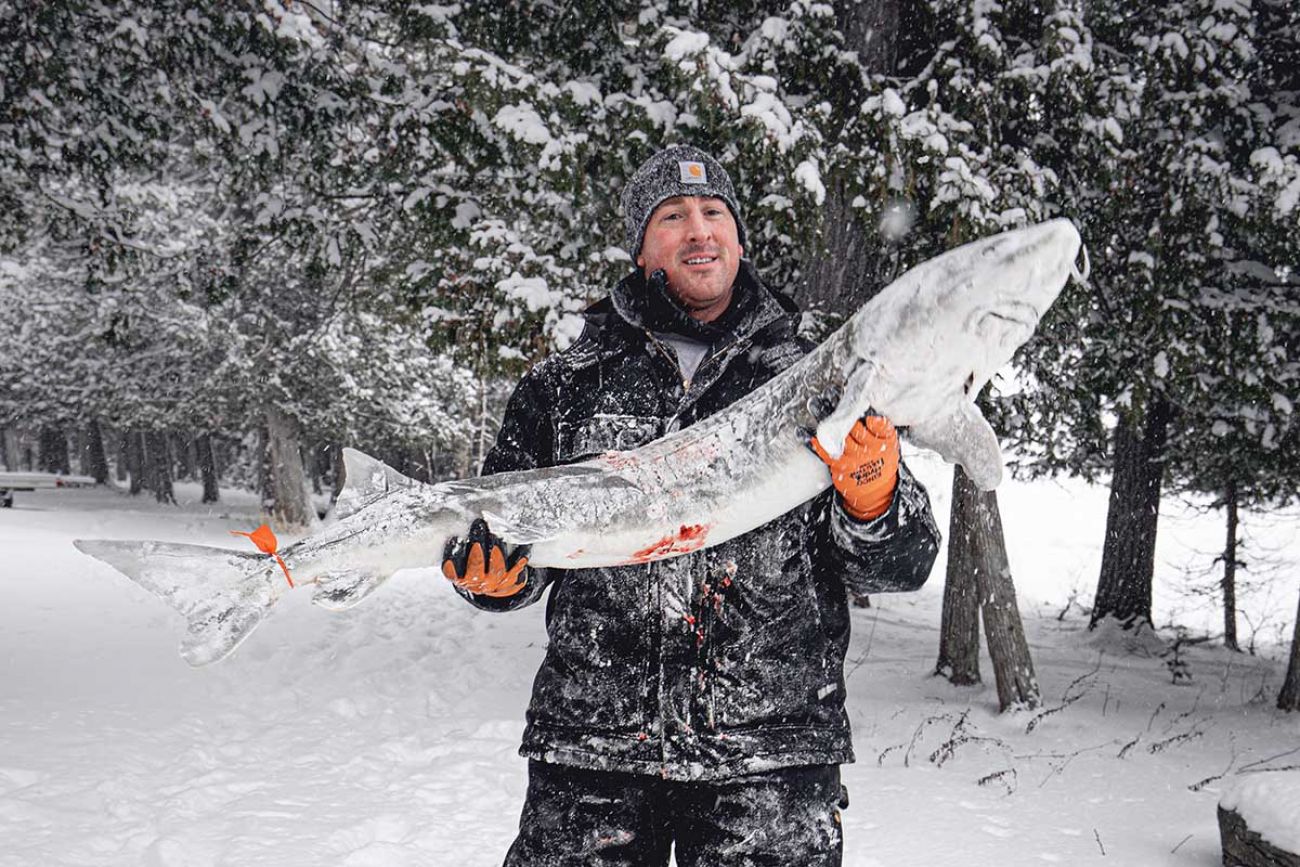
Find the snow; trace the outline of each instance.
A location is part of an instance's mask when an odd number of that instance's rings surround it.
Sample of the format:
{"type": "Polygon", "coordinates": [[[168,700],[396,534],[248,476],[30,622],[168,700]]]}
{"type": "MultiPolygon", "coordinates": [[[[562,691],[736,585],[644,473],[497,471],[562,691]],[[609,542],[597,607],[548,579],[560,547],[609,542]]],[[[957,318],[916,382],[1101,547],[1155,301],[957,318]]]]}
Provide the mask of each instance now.
{"type": "Polygon", "coordinates": [[[456,206],[456,216],[451,218],[451,226],[455,229],[466,229],[482,216],[482,208],[478,207],[477,201],[457,201],[456,206]]]}
{"type": "Polygon", "coordinates": [[[567,348],[580,337],[586,326],[586,319],[580,315],[571,313],[566,313],[557,317],[554,326],[549,329],[557,346],[561,351],[567,348]]]}
{"type": "Polygon", "coordinates": [[[826,194],[826,190],[821,178],[817,163],[812,160],[806,160],[796,167],[794,174],[796,180],[808,191],[812,194],[816,204],[821,205],[824,201],[826,194]]]}
{"type": "Polygon", "coordinates": [[[1113,117],[1106,117],[1101,121],[1101,125],[1104,131],[1116,144],[1121,145],[1125,142],[1122,129],[1117,120],[1113,117]]]}
{"type": "MultiPolygon", "coordinates": [[[[545,644],[541,605],[510,615],[485,615],[460,601],[433,569],[401,572],[361,609],[331,615],[293,593],[231,659],[214,667],[192,670],[175,653],[183,622],[165,604],[70,546],[73,537],[152,538],[239,548],[247,542],[227,535],[259,523],[253,494],[227,490],[219,507],[200,506],[197,485],[178,484],[179,509],[103,489],[19,493],[14,509],[0,510],[0,595],[0,867],[83,865],[498,865],[513,836],[525,789],[526,763],[515,754],[532,679],[545,644]]],[[[999,864],[1217,865],[1215,805],[1231,784],[1276,776],[1254,772],[1295,763],[1295,755],[1236,771],[1296,748],[1300,719],[1271,707],[1284,669],[1275,645],[1263,657],[1228,653],[1211,644],[1183,648],[1192,683],[1174,687],[1163,657],[1098,648],[1076,606],[1057,619],[1075,589],[1086,598],[1097,575],[1108,491],[1083,482],[1009,482],[998,489],[1011,560],[1047,711],[999,716],[987,658],[984,686],[960,689],[930,675],[936,651],[944,564],[919,594],[875,598],[871,609],[856,609],[846,672],[858,762],[843,769],[853,803],[844,813],[847,866],[999,864]],[[951,758],[942,748],[958,731],[951,758]]],[[[1156,619],[1203,629],[1218,613],[1181,593],[1183,566],[1221,533],[1223,515],[1165,502],[1157,553],[1156,619]]],[[[1295,516],[1250,516],[1265,546],[1293,572],[1300,558],[1295,516]]],[[[946,527],[950,470],[935,458],[907,451],[906,459],[930,490],[940,525],[946,527]]],[[[1294,609],[1293,585],[1264,610],[1242,603],[1255,619],[1294,609]]]]}
{"type": "Polygon", "coordinates": [[[1295,211],[1300,201],[1300,176],[1286,186],[1277,196],[1273,204],[1279,214],[1287,215],[1295,211]]]}
{"type": "Polygon", "coordinates": [[[276,99],[284,85],[285,79],[282,73],[272,70],[250,69],[244,73],[252,82],[240,91],[254,100],[256,105],[261,106],[276,99]]]}
{"type": "Polygon", "coordinates": [[[521,302],[532,312],[555,306],[560,300],[560,293],[550,289],[545,278],[539,277],[526,277],[514,272],[507,277],[497,282],[496,289],[508,299],[521,302]]]}
{"type": "Polygon", "coordinates": [[[257,16],[258,21],[276,36],[283,39],[302,42],[315,50],[325,46],[325,37],[319,32],[306,12],[294,8],[294,3],[282,3],[277,0],[264,0],[263,4],[266,14],[257,16]]]}
{"type": "Polygon", "coordinates": [[[546,145],[552,143],[552,136],[535,108],[527,102],[519,105],[504,105],[493,118],[494,125],[508,132],[517,139],[535,145],[546,145]]]}
{"type": "MultiPolygon", "coordinates": [[[[665,57],[674,62],[680,62],[689,55],[697,54],[705,50],[709,44],[709,37],[706,33],[687,31],[677,31],[673,37],[665,46],[663,52],[665,57]]],[[[667,28],[671,33],[674,28],[667,28]]]]}
{"type": "Polygon", "coordinates": [[[603,97],[599,87],[589,82],[575,80],[564,83],[562,89],[568,92],[575,103],[581,107],[598,106],[603,102],[603,97]]]}
{"type": "MultiPolygon", "coordinates": [[[[742,117],[757,119],[778,144],[779,149],[783,152],[798,140],[790,112],[776,95],[758,87],[751,102],[741,106],[740,113],[742,117]]],[[[816,173],[816,167],[807,160],[795,169],[795,179],[807,186],[804,173],[812,166],[812,171],[816,173]]]]}
{"type": "Polygon", "coordinates": [[[765,18],[760,27],[759,32],[762,38],[777,44],[784,43],[788,36],[790,28],[790,22],[786,19],[774,16],[765,18]]]}
{"type": "Polygon", "coordinates": [[[906,114],[906,109],[903,101],[897,92],[892,88],[885,88],[881,95],[882,106],[885,113],[890,116],[901,117],[906,114]]]}
{"type": "Polygon", "coordinates": [[[1300,771],[1285,772],[1247,776],[1242,781],[1225,792],[1220,802],[1220,806],[1237,813],[1244,819],[1248,827],[1274,846],[1287,852],[1300,853],[1300,771]]]}

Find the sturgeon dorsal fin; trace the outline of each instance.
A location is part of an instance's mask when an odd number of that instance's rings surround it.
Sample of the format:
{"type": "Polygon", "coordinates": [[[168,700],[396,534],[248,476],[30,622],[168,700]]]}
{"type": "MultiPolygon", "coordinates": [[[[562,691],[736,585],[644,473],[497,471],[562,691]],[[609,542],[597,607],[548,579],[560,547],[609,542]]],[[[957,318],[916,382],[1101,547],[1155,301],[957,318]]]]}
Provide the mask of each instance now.
{"type": "Polygon", "coordinates": [[[335,504],[335,515],[341,519],[346,518],[395,490],[411,487],[420,483],[407,477],[380,461],[354,449],[344,448],[342,453],[345,467],[344,485],[335,504]]]}

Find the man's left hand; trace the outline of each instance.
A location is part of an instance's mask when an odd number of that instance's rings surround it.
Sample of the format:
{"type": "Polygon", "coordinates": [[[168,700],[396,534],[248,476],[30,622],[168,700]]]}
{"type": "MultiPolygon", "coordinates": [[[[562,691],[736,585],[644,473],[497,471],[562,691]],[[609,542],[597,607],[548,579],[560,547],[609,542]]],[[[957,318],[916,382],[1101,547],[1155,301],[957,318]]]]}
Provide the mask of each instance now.
{"type": "Polygon", "coordinates": [[[837,458],[831,458],[814,436],[810,442],[811,448],[830,470],[833,484],[843,499],[845,511],[858,520],[871,520],[885,513],[890,506],[897,483],[900,454],[897,431],[891,422],[883,416],[869,415],[856,422],[845,442],[842,454],[837,458]]]}
{"type": "Polygon", "coordinates": [[[453,537],[447,540],[443,556],[442,570],[445,577],[461,589],[475,594],[499,598],[512,596],[521,591],[527,582],[524,570],[527,565],[529,548],[521,545],[507,558],[503,542],[489,530],[487,522],[479,517],[472,524],[467,538],[453,537]]]}

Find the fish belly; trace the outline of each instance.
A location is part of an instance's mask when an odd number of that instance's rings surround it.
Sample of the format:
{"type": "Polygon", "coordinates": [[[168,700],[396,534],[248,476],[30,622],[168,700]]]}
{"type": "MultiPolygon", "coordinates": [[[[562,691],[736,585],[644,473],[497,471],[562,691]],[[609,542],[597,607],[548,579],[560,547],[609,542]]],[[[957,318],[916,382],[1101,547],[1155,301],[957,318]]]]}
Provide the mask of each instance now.
{"type": "Polygon", "coordinates": [[[720,475],[699,480],[688,489],[668,489],[651,498],[644,509],[599,526],[577,528],[558,537],[533,544],[530,561],[533,565],[556,568],[593,568],[651,562],[719,545],[773,521],[829,487],[830,480],[824,464],[805,447],[786,447],[774,456],[759,450],[746,457],[754,464],[739,478],[720,475]]]}

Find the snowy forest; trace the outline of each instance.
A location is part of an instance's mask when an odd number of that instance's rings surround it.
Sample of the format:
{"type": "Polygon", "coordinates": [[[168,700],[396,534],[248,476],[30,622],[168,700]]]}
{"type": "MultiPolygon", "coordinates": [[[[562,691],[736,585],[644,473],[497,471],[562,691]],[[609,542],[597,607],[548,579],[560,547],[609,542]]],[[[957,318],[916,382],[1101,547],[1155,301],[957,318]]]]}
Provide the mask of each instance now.
{"type": "MultiPolygon", "coordinates": [[[[1274,582],[1291,645],[1286,677],[1260,699],[1283,712],[1300,710],[1300,585],[1292,563],[1269,569],[1270,550],[1247,540],[1251,516],[1296,515],[1300,492],[1300,9],[1293,0],[1183,0],[1154,4],[1104,0],[508,0],[416,5],[385,0],[69,0],[0,5],[0,472],[81,473],[164,516],[188,483],[214,508],[244,490],[279,531],[314,526],[342,483],[342,447],[355,447],[424,482],[473,475],[494,438],[506,398],[526,368],[577,339],[584,309],[633,267],[621,243],[620,191],[633,168],[667,143],[694,143],[719,157],[735,182],[759,274],[802,306],[806,337],[821,338],[906,269],[963,242],[1052,217],[1070,217],[1084,238],[1092,276],[1067,288],[1013,364],[980,398],[1018,481],[1081,480],[1109,491],[1099,565],[1075,598],[1096,641],[1117,645],[1160,627],[1160,656],[1178,684],[1184,649],[1205,643],[1249,659],[1256,637],[1239,635],[1238,582],[1274,582]],[[1174,501],[1221,518],[1203,591],[1219,626],[1205,633],[1156,622],[1151,603],[1161,505],[1174,501]]],[[[983,628],[1000,710],[1034,715],[1027,731],[1084,694],[1041,689],[1015,592],[997,493],[981,494],[959,470],[947,471],[946,563],[933,669],[955,685],[978,684],[983,628]]],[[[330,711],[352,721],[368,714],[361,699],[336,699],[330,711]]],[[[7,784],[28,779],[0,761],[0,820],[7,784]]],[[[170,857],[158,838],[148,864],[210,863],[170,857]]],[[[970,743],[965,714],[954,723],[948,746],[970,743]]],[[[1012,779],[994,767],[979,785],[1012,779]]]]}
{"type": "MultiPolygon", "coordinates": [[[[627,175],[663,145],[691,142],[717,155],[736,183],[758,273],[800,303],[806,335],[820,339],[904,270],[962,242],[1062,215],[1081,230],[1091,277],[1067,287],[1010,369],[979,398],[1018,480],[1082,479],[1110,490],[1098,572],[1078,594],[1090,627],[1118,642],[1150,628],[1160,503],[1178,499],[1223,516],[1205,592],[1222,613],[1219,629],[1177,640],[1255,651],[1238,633],[1238,581],[1276,581],[1292,631],[1288,673],[1269,705],[1300,712],[1300,580],[1244,541],[1247,515],[1295,514],[1300,488],[1300,5],[1290,0],[1186,0],[1154,4],[1101,0],[521,0],[425,4],[371,0],[72,0],[0,5],[0,469],[81,475],[168,509],[182,480],[201,484],[203,502],[218,504],[225,489],[251,490],[277,529],[311,526],[342,480],[341,448],[357,448],[422,481],[475,475],[518,376],[580,335],[583,310],[630,269],[617,202],[627,175]]],[[[953,470],[937,671],[955,684],[978,682],[981,620],[1002,710],[1044,706],[1017,606],[998,501],[953,470]]]]}
{"type": "MultiPolygon", "coordinates": [[[[0,99],[0,462],[12,470],[76,471],[168,503],[176,477],[200,479],[211,502],[224,482],[259,490],[267,510],[286,526],[314,521],[309,494],[337,487],[341,446],[359,448],[422,480],[474,473],[511,386],[525,366],[577,337],[583,308],[630,268],[615,202],[627,173],[661,145],[690,141],[718,153],[737,182],[760,272],[802,304],[808,333],[819,337],[903,270],[955,244],[1024,223],[1065,215],[1081,227],[1093,278],[1065,292],[1009,376],[982,398],[1020,475],[1109,478],[1111,500],[1092,621],[1151,622],[1150,587],[1159,498],[1198,493],[1226,510],[1221,581],[1225,645],[1238,646],[1233,600],[1239,510],[1283,508],[1300,492],[1300,296],[1295,279],[1300,221],[1300,9],[1285,0],[1203,0],[1155,5],[1103,2],[596,2],[548,0],[432,5],[268,1],[201,4],[150,2],[11,4],[2,11],[4,83],[0,99]]],[[[997,506],[957,480],[964,525],[979,526],[997,506]]],[[[979,558],[1002,531],[983,530],[963,556],[979,558]]],[[[1300,708],[1296,676],[1282,700],[1300,708]]]]}

